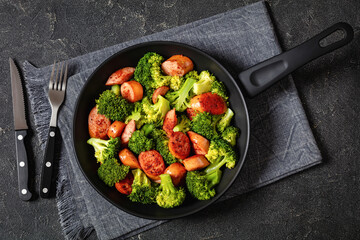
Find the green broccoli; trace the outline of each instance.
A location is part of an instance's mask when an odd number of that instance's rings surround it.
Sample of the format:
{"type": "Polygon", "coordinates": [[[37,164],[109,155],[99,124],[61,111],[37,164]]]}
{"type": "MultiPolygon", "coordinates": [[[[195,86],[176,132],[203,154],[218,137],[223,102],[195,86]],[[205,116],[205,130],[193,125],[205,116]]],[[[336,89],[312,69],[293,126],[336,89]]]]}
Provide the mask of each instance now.
{"type": "Polygon", "coordinates": [[[234,147],[236,144],[237,139],[240,135],[240,131],[237,127],[233,126],[227,126],[223,132],[222,132],[221,136],[225,141],[229,142],[232,147],[234,147]]]}
{"type": "Polygon", "coordinates": [[[109,90],[105,90],[104,92],[100,94],[99,98],[96,100],[97,108],[99,113],[104,115],[108,118],[114,121],[116,120],[119,121],[124,121],[126,117],[130,114],[134,107],[134,104],[133,104],[129,102],[125,99],[120,96],[117,96],[113,91],[109,90]]]}
{"type": "Polygon", "coordinates": [[[97,162],[103,163],[108,159],[112,158],[116,156],[120,147],[120,139],[118,138],[110,138],[109,140],[105,140],[97,138],[91,138],[89,139],[88,139],[87,143],[93,146],[95,151],[95,156],[97,160],[97,162]]]}
{"type": "Polygon", "coordinates": [[[116,94],[114,95],[120,96],[120,86],[116,84],[117,85],[112,85],[111,90],[112,91],[116,94]]]}
{"type": "Polygon", "coordinates": [[[135,69],[134,75],[134,79],[140,83],[145,89],[146,91],[144,92],[150,91],[154,89],[153,80],[151,76],[153,65],[157,65],[163,61],[163,57],[153,52],[148,52],[140,59],[135,69]]]}
{"type": "Polygon", "coordinates": [[[161,96],[158,96],[158,100],[157,103],[153,104],[150,101],[147,97],[143,98],[142,103],[144,115],[144,122],[147,123],[153,124],[156,126],[161,126],[166,114],[170,109],[170,104],[168,100],[161,96]]]}
{"type": "Polygon", "coordinates": [[[130,115],[127,116],[125,120],[125,122],[126,124],[130,122],[131,120],[135,120],[137,129],[141,128],[141,127],[145,122],[144,115],[145,117],[145,115],[143,111],[143,106],[142,102],[139,101],[134,103],[134,108],[130,115]]]}
{"type": "Polygon", "coordinates": [[[147,124],[143,126],[141,130],[144,132],[145,136],[148,136],[155,128],[156,127],[152,124],[147,124]]]}
{"type": "Polygon", "coordinates": [[[186,184],[188,189],[192,196],[193,196],[199,200],[206,200],[210,199],[215,196],[216,193],[214,187],[216,185],[220,182],[222,174],[221,168],[224,164],[229,168],[234,167],[236,162],[236,157],[235,153],[231,147],[228,143],[221,139],[211,141],[210,145],[209,152],[206,156],[209,160],[212,163],[202,171],[191,171],[187,172],[186,179],[186,184]]]}
{"type": "Polygon", "coordinates": [[[111,187],[117,182],[124,179],[128,173],[130,167],[122,164],[119,164],[116,158],[109,158],[103,163],[102,163],[98,169],[98,175],[101,180],[107,185],[111,187]]]}
{"type": "Polygon", "coordinates": [[[170,89],[174,90],[175,91],[179,90],[182,85],[184,82],[184,78],[179,76],[163,76],[166,77],[171,77],[170,80],[170,86],[169,84],[170,89]]]}
{"type": "Polygon", "coordinates": [[[131,151],[137,154],[139,154],[142,152],[154,149],[155,145],[153,139],[147,137],[148,134],[152,131],[153,127],[153,125],[144,125],[141,130],[137,130],[134,132],[129,140],[128,147],[131,151]]]}
{"type": "Polygon", "coordinates": [[[154,129],[151,134],[151,135],[155,142],[155,148],[162,156],[165,162],[169,165],[173,163],[177,162],[177,159],[173,156],[169,150],[168,145],[169,139],[165,131],[161,129],[154,129]]]}
{"type": "Polygon", "coordinates": [[[229,108],[227,108],[227,110],[217,125],[217,129],[221,134],[225,129],[226,127],[230,126],[230,123],[234,115],[234,112],[229,108]]]}
{"type": "Polygon", "coordinates": [[[201,112],[203,113],[198,113],[193,119],[191,122],[191,130],[201,135],[210,140],[220,136],[219,135],[216,129],[219,121],[222,116],[223,115],[213,115],[209,113],[205,112],[201,112]]]}
{"type": "Polygon", "coordinates": [[[174,132],[176,132],[180,131],[185,133],[186,132],[190,130],[191,121],[190,120],[186,115],[180,115],[179,120],[178,118],[178,123],[173,129],[174,132]]]}
{"type": "Polygon", "coordinates": [[[170,86],[171,89],[175,90],[179,89],[183,81],[183,78],[178,76],[170,76],[164,75],[161,69],[161,63],[163,62],[164,58],[160,55],[154,52],[148,52],[140,59],[136,67],[134,74],[134,79],[140,83],[145,89],[145,95],[150,96],[155,89],[164,86],[170,86]]]}
{"type": "Polygon", "coordinates": [[[210,144],[208,152],[205,156],[208,160],[211,163],[215,163],[220,161],[224,163],[226,163],[226,167],[230,169],[234,167],[236,163],[237,159],[236,153],[230,144],[230,143],[223,139],[219,138],[210,141],[210,144]]]}
{"type": "Polygon", "coordinates": [[[156,201],[159,206],[163,208],[172,208],[181,205],[185,199],[186,195],[184,188],[180,187],[181,188],[176,188],[173,184],[171,177],[169,174],[161,174],[160,176],[161,180],[161,184],[160,184],[156,198],[156,201]]]}
{"type": "Polygon", "coordinates": [[[129,199],[134,202],[137,202],[145,204],[150,204],[156,202],[157,188],[157,187],[152,185],[152,182],[151,182],[143,171],[139,169],[134,169],[136,170],[132,170],[132,175],[133,173],[134,179],[132,185],[132,191],[130,195],[128,195],[129,199]]]}
{"type": "Polygon", "coordinates": [[[199,80],[199,75],[197,71],[195,70],[193,70],[189,72],[183,77],[186,79],[191,78],[195,78],[193,79],[199,80]]]}
{"type": "Polygon", "coordinates": [[[199,76],[199,81],[198,81],[194,84],[193,91],[195,95],[197,95],[211,91],[212,83],[217,80],[216,79],[209,71],[202,71],[199,76]]]}
{"type": "Polygon", "coordinates": [[[197,80],[193,78],[187,78],[185,82],[178,91],[169,91],[165,96],[165,98],[169,100],[171,104],[171,105],[175,107],[177,111],[183,112],[184,111],[189,107],[191,98],[192,97],[191,90],[194,84],[197,80]]]}
{"type": "Polygon", "coordinates": [[[218,94],[220,96],[226,101],[228,100],[228,97],[225,85],[223,84],[224,83],[217,80],[214,80],[211,85],[211,92],[214,93],[218,94]]]}
{"type": "Polygon", "coordinates": [[[219,163],[215,163],[211,164],[203,171],[191,171],[187,172],[186,179],[186,184],[188,190],[192,196],[199,200],[206,200],[210,199],[215,196],[216,192],[214,186],[220,182],[222,174],[221,166],[225,163],[221,162],[219,163]]]}

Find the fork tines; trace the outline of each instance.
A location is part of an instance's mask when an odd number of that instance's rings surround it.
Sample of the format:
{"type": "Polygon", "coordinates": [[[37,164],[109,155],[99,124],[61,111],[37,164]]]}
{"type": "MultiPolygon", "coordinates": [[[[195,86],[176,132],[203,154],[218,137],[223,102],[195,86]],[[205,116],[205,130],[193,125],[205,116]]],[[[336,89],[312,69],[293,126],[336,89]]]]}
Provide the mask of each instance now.
{"type": "Polygon", "coordinates": [[[65,91],[66,87],[67,78],[68,68],[68,63],[62,62],[56,63],[56,61],[54,61],[49,83],[49,89],[55,90],[58,91],[65,91]],[[64,67],[64,63],[65,65],[65,71],[63,75],[64,67]],[[54,78],[54,74],[56,70],[55,80],[54,78]],[[60,71],[60,77],[59,74],[59,69],[60,71]]]}

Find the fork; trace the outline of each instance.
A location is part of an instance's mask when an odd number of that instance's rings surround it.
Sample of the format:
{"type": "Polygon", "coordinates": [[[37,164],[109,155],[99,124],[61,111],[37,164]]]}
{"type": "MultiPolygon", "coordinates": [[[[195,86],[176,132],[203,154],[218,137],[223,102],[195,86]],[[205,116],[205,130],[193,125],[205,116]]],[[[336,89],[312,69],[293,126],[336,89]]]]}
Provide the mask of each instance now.
{"type": "Polygon", "coordinates": [[[67,63],[58,63],[54,62],[50,78],[48,96],[52,111],[46,148],[42,168],[42,172],[40,186],[40,196],[43,198],[49,198],[51,189],[53,168],[54,157],[55,147],[55,137],[58,132],[57,123],[57,114],[59,108],[63,102],[65,94],[66,88],[67,77],[68,67],[67,63]],[[63,69],[65,64],[65,70],[63,69]]]}

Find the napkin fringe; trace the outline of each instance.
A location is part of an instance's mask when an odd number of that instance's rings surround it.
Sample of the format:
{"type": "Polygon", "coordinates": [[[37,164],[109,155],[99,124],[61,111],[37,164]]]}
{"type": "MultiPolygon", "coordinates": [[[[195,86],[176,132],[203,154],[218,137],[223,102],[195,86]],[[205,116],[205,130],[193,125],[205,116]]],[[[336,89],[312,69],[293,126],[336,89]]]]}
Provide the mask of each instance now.
{"type": "Polygon", "coordinates": [[[51,107],[49,101],[47,97],[48,95],[44,87],[44,81],[38,80],[42,77],[37,76],[36,72],[37,68],[27,61],[26,60],[23,64],[24,73],[24,77],[27,81],[25,83],[26,88],[29,95],[29,99],[32,109],[32,113],[33,113],[36,132],[39,136],[40,142],[44,143],[47,139],[47,136],[50,119],[49,110],[51,107]],[[44,94],[38,94],[42,92],[44,94]]]}
{"type": "Polygon", "coordinates": [[[86,227],[82,224],[81,219],[75,214],[78,212],[75,201],[73,195],[70,183],[66,176],[68,176],[62,172],[66,171],[63,166],[64,165],[60,165],[58,178],[57,185],[57,206],[60,219],[60,223],[64,234],[66,239],[85,239],[94,231],[94,227],[86,227]]]}

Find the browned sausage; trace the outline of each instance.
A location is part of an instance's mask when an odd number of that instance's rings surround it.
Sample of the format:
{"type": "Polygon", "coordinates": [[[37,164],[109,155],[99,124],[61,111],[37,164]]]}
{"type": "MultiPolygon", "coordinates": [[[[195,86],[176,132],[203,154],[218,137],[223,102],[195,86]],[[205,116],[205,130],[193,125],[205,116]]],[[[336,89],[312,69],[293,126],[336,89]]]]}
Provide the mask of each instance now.
{"type": "Polygon", "coordinates": [[[193,171],[205,168],[206,167],[210,164],[208,160],[206,159],[204,155],[195,155],[188,158],[184,159],[182,163],[183,163],[186,170],[189,171],[193,171]]]}
{"type": "Polygon", "coordinates": [[[99,114],[96,107],[94,107],[90,112],[88,118],[88,126],[89,134],[91,138],[96,138],[107,139],[107,133],[109,128],[111,124],[111,121],[103,115],[99,114]]]}
{"type": "Polygon", "coordinates": [[[227,108],[226,101],[225,103],[224,99],[215,93],[208,92],[208,93],[201,94],[196,96],[192,98],[190,102],[191,108],[197,111],[202,112],[208,112],[214,115],[220,115],[226,112],[227,108]]]}
{"type": "Polygon", "coordinates": [[[169,140],[168,146],[170,151],[173,156],[180,159],[184,159],[189,156],[190,152],[190,141],[188,137],[185,133],[181,132],[173,132],[169,140]]]}
{"type": "Polygon", "coordinates": [[[163,86],[158,88],[154,91],[154,92],[152,96],[152,102],[155,104],[157,101],[157,99],[159,95],[163,96],[167,93],[170,88],[167,86],[163,86]]]}
{"type": "Polygon", "coordinates": [[[128,195],[132,192],[132,185],[134,178],[131,172],[130,171],[124,179],[119,181],[120,182],[115,183],[115,187],[119,192],[123,194],[128,195]]]}
{"type": "Polygon", "coordinates": [[[141,169],[140,165],[136,157],[129,149],[125,148],[121,150],[118,155],[119,155],[119,158],[124,165],[129,166],[130,166],[130,169],[134,169],[137,168],[141,169]]]}
{"type": "Polygon", "coordinates": [[[161,67],[165,74],[172,76],[183,76],[187,73],[193,70],[193,63],[190,58],[187,57],[182,55],[174,55],[167,60],[163,62],[161,67]]]}
{"type": "Polygon", "coordinates": [[[204,155],[206,155],[208,152],[209,146],[210,144],[208,140],[204,137],[192,131],[188,131],[187,133],[189,137],[193,147],[195,154],[204,155]]]}
{"type": "Polygon", "coordinates": [[[163,174],[163,173],[165,169],[165,164],[162,157],[158,151],[154,150],[148,150],[150,151],[141,152],[138,157],[140,165],[146,175],[150,177],[151,179],[156,180],[160,179],[159,175],[163,174]]]}
{"type": "Polygon", "coordinates": [[[134,80],[133,81],[129,81],[122,84],[121,87],[121,96],[130,102],[134,103],[142,99],[143,97],[143,89],[142,85],[138,82],[134,80]]]}
{"type": "Polygon", "coordinates": [[[175,108],[171,110],[166,113],[165,118],[163,124],[163,129],[167,134],[169,138],[171,136],[173,132],[173,128],[177,125],[177,119],[176,112],[175,108]]]}
{"type": "Polygon", "coordinates": [[[170,165],[165,169],[164,174],[168,174],[171,176],[174,186],[179,186],[184,184],[185,182],[186,172],[187,172],[185,168],[181,163],[175,162],[170,165]]]}
{"type": "Polygon", "coordinates": [[[113,138],[120,137],[126,125],[126,124],[120,121],[114,121],[110,126],[107,132],[107,134],[108,136],[113,138]]]}
{"type": "Polygon", "coordinates": [[[131,139],[132,134],[136,129],[136,125],[135,120],[131,120],[126,126],[121,137],[121,144],[123,145],[127,145],[129,141],[130,137],[131,139]]]}
{"type": "Polygon", "coordinates": [[[130,80],[134,73],[135,69],[136,68],[130,67],[127,67],[120,69],[115,72],[111,74],[107,81],[105,85],[120,85],[125,82],[129,80],[130,80]]]}

